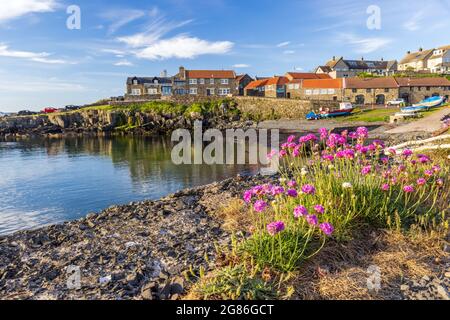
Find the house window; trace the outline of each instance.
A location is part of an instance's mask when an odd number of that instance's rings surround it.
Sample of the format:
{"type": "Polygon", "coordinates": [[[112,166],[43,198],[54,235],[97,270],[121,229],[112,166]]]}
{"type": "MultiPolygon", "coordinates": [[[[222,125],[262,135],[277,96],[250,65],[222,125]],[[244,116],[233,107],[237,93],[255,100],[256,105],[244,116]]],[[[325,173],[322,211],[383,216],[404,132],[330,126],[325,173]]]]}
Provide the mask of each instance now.
{"type": "Polygon", "coordinates": [[[196,85],[197,83],[197,79],[189,79],[189,84],[192,85],[196,85]]]}
{"type": "Polygon", "coordinates": [[[218,94],[221,95],[226,95],[230,94],[231,90],[228,88],[221,88],[218,90],[218,94]]]}
{"type": "Polygon", "coordinates": [[[138,80],[136,79],[134,79],[133,82],[134,85],[137,85],[138,84],[138,80]]]}
{"type": "Polygon", "coordinates": [[[294,89],[294,85],[293,84],[289,84],[288,87],[290,89],[294,89]]]}
{"type": "Polygon", "coordinates": [[[131,91],[131,95],[141,95],[141,89],[132,89],[131,91]]]}
{"type": "Polygon", "coordinates": [[[210,84],[214,85],[215,83],[215,79],[211,78],[210,80],[210,84]]]}
{"type": "Polygon", "coordinates": [[[370,89],[366,89],[367,94],[368,93],[371,93],[372,90],[370,89]]]}
{"type": "Polygon", "coordinates": [[[296,90],[300,89],[300,84],[295,84],[294,87],[294,89],[298,89],[296,90]]]}
{"type": "Polygon", "coordinates": [[[209,91],[210,95],[214,95],[215,93],[215,89],[213,88],[208,88],[207,90],[209,91]]]}
{"type": "Polygon", "coordinates": [[[221,84],[224,85],[228,85],[229,84],[229,80],[227,79],[221,79],[221,84]]]}
{"type": "Polygon", "coordinates": [[[205,84],[205,79],[201,78],[203,79],[199,79],[199,83],[202,85],[205,84]]]}
{"type": "Polygon", "coordinates": [[[190,94],[193,95],[197,95],[197,88],[190,88],[189,91],[190,94]]]}
{"type": "Polygon", "coordinates": [[[429,91],[432,89],[430,87],[426,87],[426,90],[429,91]]]}
{"type": "Polygon", "coordinates": [[[352,91],[353,93],[357,93],[357,89],[352,89],[352,91]]]}
{"type": "Polygon", "coordinates": [[[387,93],[391,90],[389,88],[385,88],[384,91],[386,93],[387,93]]]}
{"type": "Polygon", "coordinates": [[[319,95],[320,94],[320,90],[319,89],[315,89],[314,91],[313,89],[313,95],[319,95]]]}
{"type": "Polygon", "coordinates": [[[312,90],[305,90],[305,95],[312,95],[312,90]]]}
{"type": "Polygon", "coordinates": [[[328,89],[327,92],[328,90],[328,94],[335,94],[335,89],[328,89]]]}
{"type": "Polygon", "coordinates": [[[155,88],[148,88],[147,92],[149,93],[147,94],[153,95],[157,94],[157,89],[155,88]]]}
{"type": "Polygon", "coordinates": [[[320,94],[325,95],[327,94],[328,90],[326,89],[321,89],[320,92],[320,94]]]}

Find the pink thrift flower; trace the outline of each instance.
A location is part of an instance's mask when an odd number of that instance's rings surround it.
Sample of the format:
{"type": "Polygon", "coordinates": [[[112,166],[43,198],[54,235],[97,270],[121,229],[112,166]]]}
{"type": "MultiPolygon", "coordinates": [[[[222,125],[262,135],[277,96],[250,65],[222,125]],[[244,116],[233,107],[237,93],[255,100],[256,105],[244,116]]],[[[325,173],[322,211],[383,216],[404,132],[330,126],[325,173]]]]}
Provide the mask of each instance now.
{"type": "Polygon", "coordinates": [[[330,223],[326,222],[322,223],[321,222],[320,226],[319,226],[322,231],[328,236],[329,236],[333,233],[334,229],[334,228],[330,223]]]}
{"type": "Polygon", "coordinates": [[[402,153],[402,156],[406,157],[406,158],[411,156],[413,153],[413,151],[409,149],[405,149],[402,153]]]}
{"type": "Polygon", "coordinates": [[[390,188],[389,184],[383,184],[381,188],[382,188],[383,191],[388,191],[390,188]]]}
{"type": "Polygon", "coordinates": [[[288,190],[287,190],[286,194],[291,197],[298,197],[298,192],[294,189],[290,189],[288,190]]]}
{"type": "Polygon", "coordinates": [[[296,138],[295,135],[292,135],[288,137],[287,141],[288,143],[292,143],[295,139],[296,138]]]}
{"type": "Polygon", "coordinates": [[[318,224],[318,220],[317,216],[313,215],[307,215],[305,218],[307,222],[311,225],[315,225],[314,226],[318,224]]]}
{"type": "Polygon", "coordinates": [[[372,166],[370,165],[363,167],[361,171],[362,174],[365,175],[369,174],[371,172],[372,168],[372,166]]]}
{"type": "Polygon", "coordinates": [[[302,187],[302,191],[305,195],[306,194],[314,195],[316,190],[314,186],[307,184],[302,187]]]}
{"type": "Polygon", "coordinates": [[[360,138],[364,139],[368,137],[368,129],[365,127],[358,127],[356,131],[358,138],[360,138]]]}
{"type": "Polygon", "coordinates": [[[325,212],[325,208],[321,205],[316,205],[315,204],[314,209],[317,213],[322,214],[325,212]]]}
{"type": "Polygon", "coordinates": [[[417,184],[420,186],[422,186],[426,184],[426,179],[424,178],[420,178],[417,180],[417,184]]]}
{"type": "Polygon", "coordinates": [[[288,182],[287,185],[292,188],[295,188],[297,186],[297,182],[294,180],[292,180],[288,182]]]}
{"type": "Polygon", "coordinates": [[[403,191],[406,193],[410,193],[414,192],[414,187],[411,185],[407,185],[403,187],[403,191]]]}
{"type": "Polygon", "coordinates": [[[254,210],[257,212],[262,212],[266,209],[268,205],[265,201],[261,200],[257,200],[254,204],[254,210]]]}
{"type": "Polygon", "coordinates": [[[280,221],[275,221],[277,222],[273,222],[267,225],[267,230],[270,235],[274,236],[279,233],[283,231],[285,229],[285,225],[284,222],[280,221]]]}
{"type": "Polygon", "coordinates": [[[299,206],[297,206],[294,210],[294,217],[297,218],[301,218],[299,217],[304,216],[308,215],[308,211],[307,208],[301,205],[299,206]]]}
{"type": "Polygon", "coordinates": [[[244,192],[243,198],[246,203],[249,203],[251,201],[253,193],[251,190],[248,190],[244,192]]]}

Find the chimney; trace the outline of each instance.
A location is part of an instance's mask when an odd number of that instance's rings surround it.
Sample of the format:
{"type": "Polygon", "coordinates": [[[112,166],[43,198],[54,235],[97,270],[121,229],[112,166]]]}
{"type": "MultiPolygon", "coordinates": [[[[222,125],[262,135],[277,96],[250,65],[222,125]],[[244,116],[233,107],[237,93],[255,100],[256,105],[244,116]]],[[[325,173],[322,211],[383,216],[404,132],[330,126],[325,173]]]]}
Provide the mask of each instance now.
{"type": "Polygon", "coordinates": [[[364,61],[364,57],[361,57],[361,61],[364,61]]]}
{"type": "Polygon", "coordinates": [[[411,51],[407,51],[407,54],[411,54],[411,51]]]}
{"type": "Polygon", "coordinates": [[[384,61],[384,58],[382,56],[381,61],[384,61]]]}
{"type": "Polygon", "coordinates": [[[167,70],[163,70],[160,75],[162,77],[167,77],[167,70]]]}
{"type": "Polygon", "coordinates": [[[423,48],[421,46],[419,49],[419,52],[422,52],[423,50],[423,48]]]}
{"type": "Polygon", "coordinates": [[[334,55],[333,57],[333,61],[336,61],[336,57],[334,55]]]}
{"type": "Polygon", "coordinates": [[[182,66],[180,66],[179,69],[179,76],[181,80],[186,80],[186,71],[184,67],[182,66]]]}

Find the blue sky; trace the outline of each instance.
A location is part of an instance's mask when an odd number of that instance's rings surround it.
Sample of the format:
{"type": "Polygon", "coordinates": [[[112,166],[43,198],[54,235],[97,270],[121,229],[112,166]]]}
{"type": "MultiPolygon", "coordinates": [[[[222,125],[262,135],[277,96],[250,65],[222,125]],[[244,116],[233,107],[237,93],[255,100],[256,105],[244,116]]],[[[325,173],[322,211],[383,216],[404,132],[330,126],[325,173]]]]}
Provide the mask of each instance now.
{"type": "Polygon", "coordinates": [[[127,0],[15,0],[0,2],[0,111],[35,110],[48,106],[60,107],[69,104],[81,104],[124,93],[126,77],[132,75],[145,76],[158,75],[164,68],[171,74],[176,73],[180,65],[193,69],[234,69],[238,72],[261,76],[269,76],[295,70],[309,71],[328,60],[334,55],[348,58],[383,59],[401,59],[407,50],[416,50],[420,47],[429,48],[450,44],[450,0],[380,0],[326,0],[304,1],[281,0],[277,1],[261,0],[127,0]],[[81,29],[70,30],[66,27],[67,7],[75,4],[81,9],[81,29]],[[367,22],[373,12],[367,13],[368,8],[374,5],[381,10],[380,28],[367,27],[367,22]]]}

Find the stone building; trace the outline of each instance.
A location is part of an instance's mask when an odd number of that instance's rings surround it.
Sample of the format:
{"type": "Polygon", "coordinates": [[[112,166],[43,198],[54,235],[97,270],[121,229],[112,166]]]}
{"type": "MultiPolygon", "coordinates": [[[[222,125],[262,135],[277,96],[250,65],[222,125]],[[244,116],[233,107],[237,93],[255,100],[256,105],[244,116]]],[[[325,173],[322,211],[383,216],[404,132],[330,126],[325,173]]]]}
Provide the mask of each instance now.
{"type": "Polygon", "coordinates": [[[241,75],[237,75],[236,78],[236,82],[238,94],[239,96],[243,96],[244,94],[244,90],[248,84],[252,82],[254,79],[247,74],[243,74],[241,75]]]}
{"type": "Polygon", "coordinates": [[[413,71],[417,72],[430,70],[428,68],[428,62],[430,58],[433,54],[434,49],[424,50],[420,47],[419,51],[415,52],[408,51],[406,55],[399,63],[398,69],[401,71],[413,71]]]}
{"type": "Polygon", "coordinates": [[[381,105],[385,105],[388,101],[396,99],[399,97],[399,86],[394,77],[372,78],[365,79],[356,77],[352,78],[344,79],[344,101],[352,102],[357,105],[372,104],[381,105]]]}
{"type": "Polygon", "coordinates": [[[261,79],[259,80],[255,80],[249,83],[244,89],[244,95],[246,96],[259,97],[265,97],[265,86],[268,81],[268,79],[261,79]]]}
{"type": "Polygon", "coordinates": [[[380,75],[387,76],[394,75],[398,68],[398,64],[396,60],[386,61],[384,59],[378,60],[365,60],[363,57],[359,60],[349,60],[342,57],[338,58],[334,57],[323,66],[319,66],[316,70],[316,74],[328,74],[332,78],[347,78],[354,77],[361,73],[367,73],[375,75],[380,75]]]}
{"type": "Polygon", "coordinates": [[[303,80],[301,90],[294,90],[298,92],[298,98],[309,100],[343,101],[344,85],[344,79],[312,79],[310,80],[303,80]]]}
{"type": "Polygon", "coordinates": [[[163,96],[168,96],[172,95],[172,79],[168,77],[128,77],[126,85],[126,90],[125,99],[130,100],[146,100],[159,99],[163,96]]]}
{"type": "Polygon", "coordinates": [[[449,102],[450,90],[450,81],[447,79],[442,77],[416,78],[401,78],[397,77],[396,80],[398,84],[399,88],[399,97],[405,99],[406,102],[414,104],[419,102],[427,98],[434,96],[444,96],[449,102]]]}
{"type": "Polygon", "coordinates": [[[195,96],[215,96],[224,97],[238,94],[238,87],[236,83],[236,75],[234,71],[230,70],[187,70],[183,67],[179,67],[179,73],[173,77],[173,94],[176,96],[188,95],[195,96]]]}
{"type": "Polygon", "coordinates": [[[286,85],[286,97],[288,98],[299,99],[304,97],[302,90],[301,91],[303,80],[325,79],[331,79],[331,77],[327,74],[305,73],[292,72],[288,72],[285,76],[289,81],[286,85]]]}

